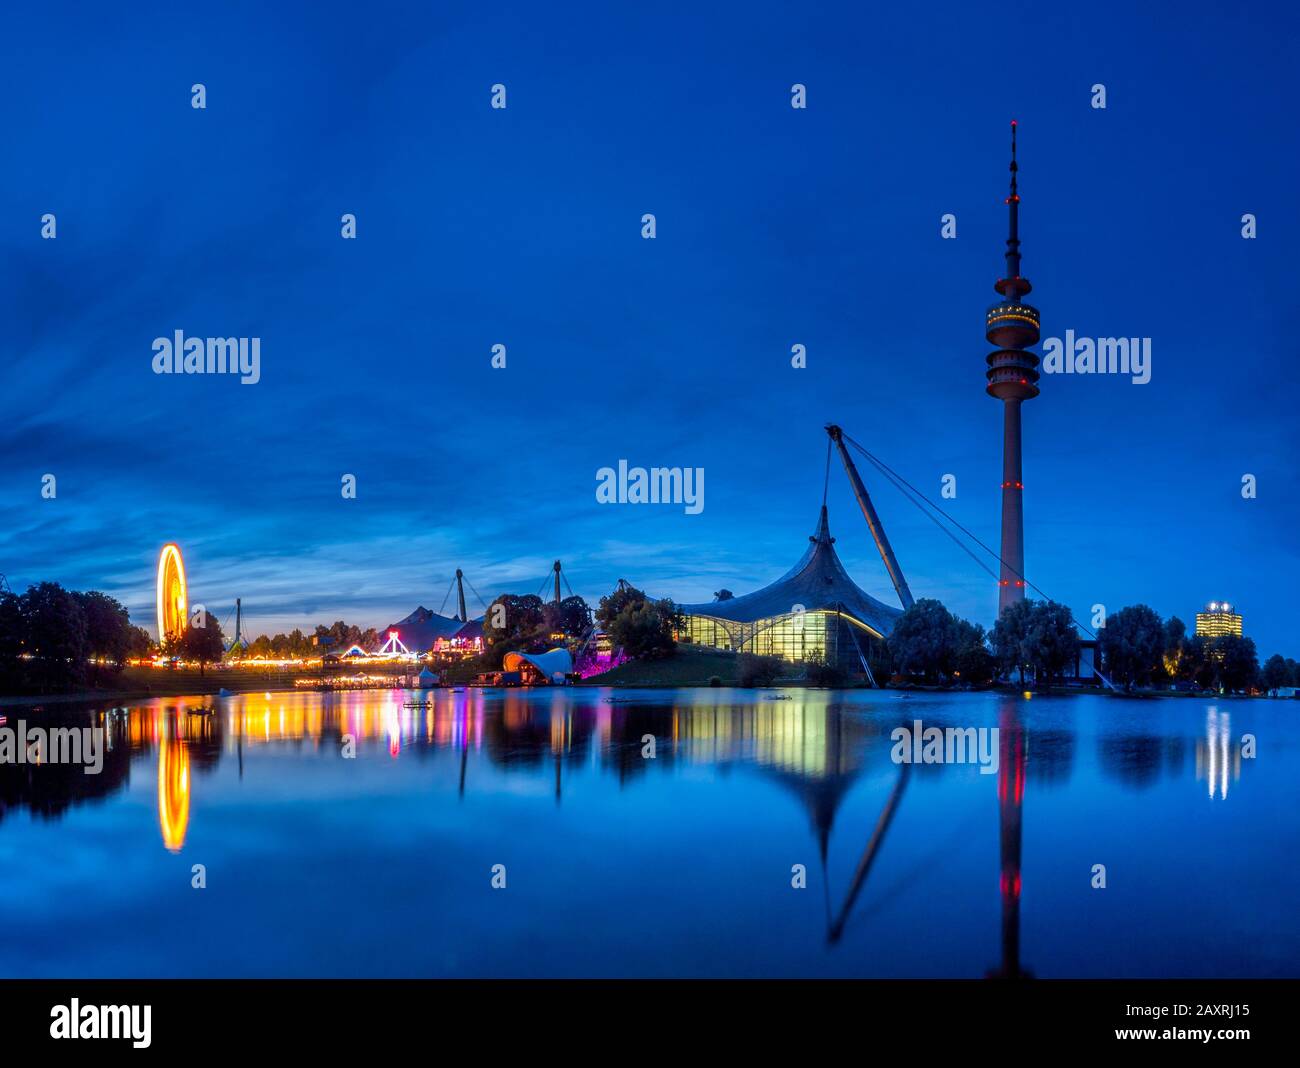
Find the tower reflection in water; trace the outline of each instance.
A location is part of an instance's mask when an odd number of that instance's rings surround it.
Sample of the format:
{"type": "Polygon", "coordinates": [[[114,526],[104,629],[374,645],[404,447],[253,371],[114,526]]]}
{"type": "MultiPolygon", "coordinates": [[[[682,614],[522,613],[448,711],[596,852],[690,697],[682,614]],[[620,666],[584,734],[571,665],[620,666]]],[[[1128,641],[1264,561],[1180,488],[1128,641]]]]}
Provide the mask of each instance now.
{"type": "Polygon", "coordinates": [[[1196,742],[1196,781],[1206,781],[1209,799],[1226,799],[1228,794],[1230,769],[1233,783],[1239,780],[1241,769],[1241,745],[1230,740],[1231,724],[1230,714],[1211,705],[1206,714],[1205,736],[1196,742]]]}
{"type": "Polygon", "coordinates": [[[999,708],[999,736],[1000,758],[998,777],[998,807],[999,813],[1001,928],[1002,960],[1000,968],[989,973],[989,978],[1028,978],[1030,973],[1022,969],[1020,958],[1020,930],[1022,818],[1026,776],[1027,736],[1020,721],[1020,705],[1016,699],[1004,699],[999,708]]]}

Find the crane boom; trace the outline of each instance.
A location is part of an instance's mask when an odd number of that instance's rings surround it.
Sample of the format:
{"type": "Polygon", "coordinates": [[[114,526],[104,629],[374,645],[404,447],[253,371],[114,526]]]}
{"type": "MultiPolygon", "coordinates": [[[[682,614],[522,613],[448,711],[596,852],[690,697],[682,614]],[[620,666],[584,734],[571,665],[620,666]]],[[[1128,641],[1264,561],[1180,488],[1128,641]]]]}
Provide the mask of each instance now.
{"type": "Polygon", "coordinates": [[[827,433],[838,448],[855,495],[900,601],[905,609],[912,607],[914,599],[895,556],[886,534],[863,483],[844,443],[842,430],[837,424],[826,425],[827,433]]]}

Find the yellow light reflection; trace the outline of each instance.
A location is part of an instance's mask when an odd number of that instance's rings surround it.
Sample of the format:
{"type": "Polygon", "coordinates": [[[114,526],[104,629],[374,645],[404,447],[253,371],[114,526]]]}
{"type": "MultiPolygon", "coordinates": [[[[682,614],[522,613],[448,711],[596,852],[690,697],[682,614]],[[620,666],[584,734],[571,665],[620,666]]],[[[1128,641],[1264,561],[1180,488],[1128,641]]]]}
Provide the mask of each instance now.
{"type": "Polygon", "coordinates": [[[179,852],[184,843],[188,826],[190,805],[190,763],[188,750],[182,740],[170,736],[163,739],[159,748],[158,771],[158,808],[160,829],[165,847],[172,852],[179,852]]]}

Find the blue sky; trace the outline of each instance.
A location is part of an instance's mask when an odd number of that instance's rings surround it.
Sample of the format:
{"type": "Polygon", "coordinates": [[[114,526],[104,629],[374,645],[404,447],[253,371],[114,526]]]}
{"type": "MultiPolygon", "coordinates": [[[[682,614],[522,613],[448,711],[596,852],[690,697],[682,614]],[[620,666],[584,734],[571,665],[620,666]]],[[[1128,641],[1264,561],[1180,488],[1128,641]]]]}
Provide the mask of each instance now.
{"type": "MultiPolygon", "coordinates": [[[[958,477],[952,513],[992,545],[997,539],[1001,409],[984,391],[983,315],[1004,262],[1007,120],[1020,120],[1023,262],[1047,335],[1151,337],[1153,381],[1052,375],[1024,414],[1028,578],[1081,615],[1140,601],[1187,619],[1209,598],[1235,600],[1263,653],[1298,654],[1288,611],[1296,593],[1297,131],[1290,109],[1296,16],[1190,4],[1152,15],[1105,3],[1063,14],[950,5],[874,11],[862,6],[536,5],[312,5],[103,8],[53,3],[6,15],[0,112],[7,147],[0,177],[0,569],[16,589],[43,578],[114,593],[151,627],[154,560],[163,541],[183,546],[193,597],[223,615],[240,595],[255,634],[337,619],[380,627],[421,603],[437,609],[457,565],[483,595],[535,591],[558,556],[575,590],[594,600],[621,577],[686,602],[770,582],[802,553],[822,496],[826,421],[836,421],[915,484],[937,495],[943,474],[958,477]],[[151,341],[174,332],[262,338],[262,382],[151,373],[151,341]],[[705,510],[596,504],[596,470],[618,462],[705,468],[705,510]],[[356,213],[358,239],[339,238],[342,213],[356,213]],[[807,85],[808,108],[789,107],[792,83],[807,85]],[[1244,212],[1258,215],[1259,238],[1241,239],[1244,212]],[[958,216],[956,240],[939,238],[944,212],[958,216]],[[57,215],[58,239],[40,239],[44,212],[57,215]],[[641,239],[642,213],[657,215],[656,240],[641,239]],[[58,498],[41,499],[42,474],[57,475],[58,498]],[[341,498],[341,474],[357,475],[357,499],[341,498]],[[808,368],[789,367],[794,343],[807,345],[808,368]],[[207,109],[190,108],[193,83],[207,86],[207,109]],[[1090,107],[1092,84],[1106,84],[1107,109],[1090,107]],[[1257,476],[1258,498],[1241,498],[1242,474],[1257,476]],[[506,370],[488,364],[495,343],[507,345],[506,370]],[[489,107],[496,82],[507,86],[507,109],[489,107]]],[[[864,471],[911,588],[987,625],[997,606],[993,582],[888,485],[864,471]]],[[[893,603],[887,578],[838,466],[828,501],[839,550],[860,586],[893,603]]]]}

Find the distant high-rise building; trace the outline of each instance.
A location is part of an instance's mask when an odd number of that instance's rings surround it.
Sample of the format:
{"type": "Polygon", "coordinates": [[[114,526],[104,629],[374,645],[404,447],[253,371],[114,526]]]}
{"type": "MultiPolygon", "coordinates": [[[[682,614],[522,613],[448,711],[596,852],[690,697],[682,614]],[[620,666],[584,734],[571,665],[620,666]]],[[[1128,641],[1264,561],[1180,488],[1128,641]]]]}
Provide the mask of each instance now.
{"type": "Polygon", "coordinates": [[[1204,610],[1196,614],[1195,634],[1212,640],[1225,635],[1243,636],[1242,615],[1233,611],[1233,606],[1225,601],[1212,601],[1207,604],[1204,610]]]}
{"type": "Polygon", "coordinates": [[[993,286],[1002,299],[990,306],[986,316],[986,339],[998,348],[987,356],[987,393],[1003,402],[1004,421],[999,594],[999,613],[1026,596],[1023,533],[1023,490],[1021,452],[1021,403],[1038,395],[1039,357],[1026,349],[1040,340],[1040,317],[1037,309],[1022,299],[1032,290],[1029,281],[1021,275],[1018,229],[1019,198],[1017,185],[1016,122],[1011,123],[1010,191],[1006,201],[1009,208],[1009,235],[1006,245],[1006,275],[993,286]]]}

